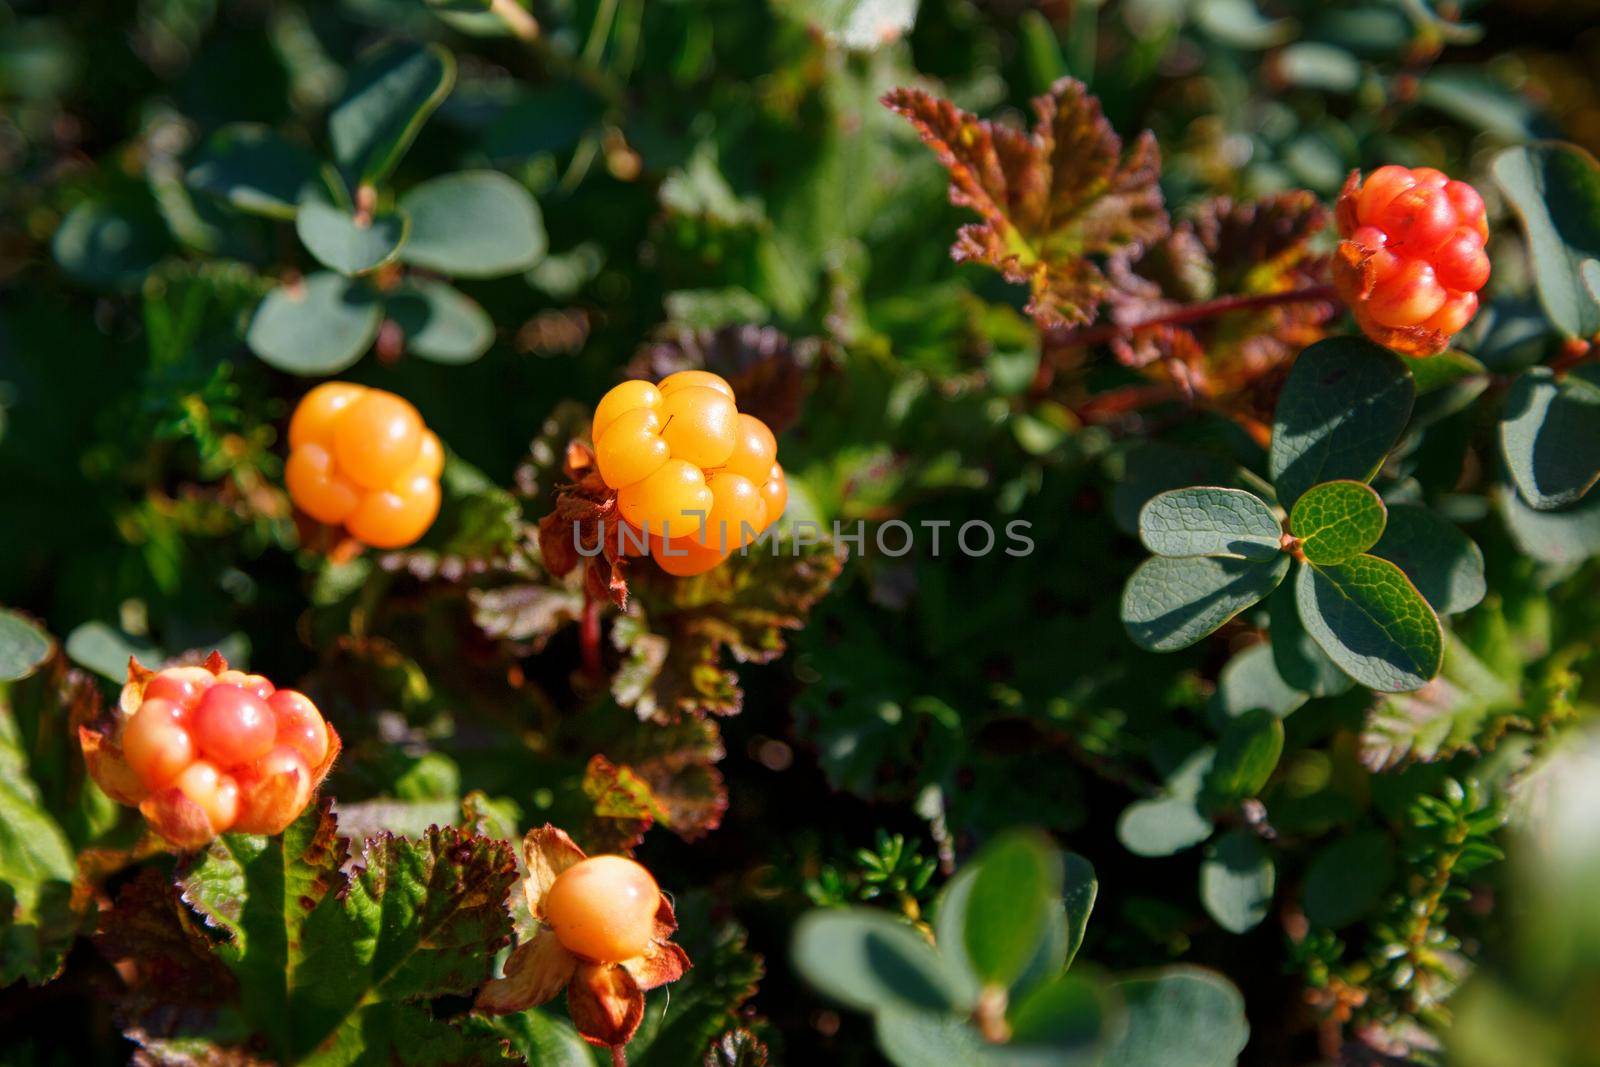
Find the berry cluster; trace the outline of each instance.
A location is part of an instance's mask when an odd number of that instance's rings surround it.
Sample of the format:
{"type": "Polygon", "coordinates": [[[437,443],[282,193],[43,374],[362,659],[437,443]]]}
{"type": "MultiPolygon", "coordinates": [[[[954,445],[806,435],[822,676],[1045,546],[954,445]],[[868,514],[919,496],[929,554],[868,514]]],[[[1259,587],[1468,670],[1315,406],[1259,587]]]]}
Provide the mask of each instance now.
{"type": "Polygon", "coordinates": [[[295,690],[277,689],[265,677],[232,669],[215,653],[205,666],[172,667],[154,673],[133,664],[119,704],[122,714],[101,733],[86,727],[80,735],[92,775],[108,794],[126,803],[137,803],[153,829],[180,848],[198,848],[223,831],[278,834],[303,811],[339,751],[339,739],[310,699],[295,690]]]}
{"type": "Polygon", "coordinates": [[[1388,165],[1377,169],[1362,182],[1352,173],[1338,204],[1339,233],[1344,238],[1334,270],[1335,281],[1367,334],[1379,342],[1417,355],[1439,351],[1470,321],[1478,309],[1478,292],[1489,279],[1490,263],[1484,247],[1488,232],[1484,203],[1472,185],[1449,178],[1439,170],[1388,165]]]}
{"type": "Polygon", "coordinates": [[[438,514],[440,500],[439,478],[444,466],[444,453],[438,437],[426,428],[419,413],[409,402],[389,392],[348,383],[332,382],[318,386],[301,399],[289,426],[290,453],[285,472],[286,487],[295,505],[315,520],[333,525],[343,524],[353,538],[374,548],[400,548],[423,536],[438,514]]]}
{"type": "Polygon", "coordinates": [[[782,515],[789,494],[784,472],[776,461],[777,445],[773,433],[760,419],[738,412],[733,388],[717,374],[692,370],[671,374],[657,385],[641,380],[628,380],[609,391],[595,408],[591,433],[599,472],[606,485],[618,491],[617,506],[630,529],[617,534],[622,546],[649,544],[649,553],[667,573],[684,576],[702,573],[720,564],[730,552],[749,543],[782,515]]]}

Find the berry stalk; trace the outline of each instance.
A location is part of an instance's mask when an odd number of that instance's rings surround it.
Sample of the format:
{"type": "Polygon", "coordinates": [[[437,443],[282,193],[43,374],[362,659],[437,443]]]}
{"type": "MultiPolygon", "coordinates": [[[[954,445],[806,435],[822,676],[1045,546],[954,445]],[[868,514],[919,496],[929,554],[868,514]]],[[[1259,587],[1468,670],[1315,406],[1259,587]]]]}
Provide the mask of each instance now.
{"type": "Polygon", "coordinates": [[[1077,327],[1052,331],[1052,343],[1061,346],[1091,346],[1129,335],[1137,330],[1160,326],[1190,324],[1238,311],[1260,309],[1290,304],[1316,302],[1335,302],[1340,298],[1332,285],[1317,285],[1267,294],[1236,294],[1188,305],[1147,318],[1128,322],[1110,322],[1088,327],[1077,327]]]}

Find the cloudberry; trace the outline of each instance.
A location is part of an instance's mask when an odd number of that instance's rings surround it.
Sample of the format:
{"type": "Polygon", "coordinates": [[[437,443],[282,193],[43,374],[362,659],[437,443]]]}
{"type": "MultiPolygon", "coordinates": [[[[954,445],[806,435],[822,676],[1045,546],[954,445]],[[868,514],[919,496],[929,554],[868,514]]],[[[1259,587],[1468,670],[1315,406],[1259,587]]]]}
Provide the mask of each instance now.
{"type": "Polygon", "coordinates": [[[543,900],[544,917],[565,949],[595,963],[613,963],[638,957],[648,948],[654,934],[661,893],[655,880],[643,866],[622,856],[604,855],[585,859],[564,870],[550,886],[543,900]]]}
{"type": "MultiPolygon", "coordinates": [[[[617,508],[633,546],[649,544],[648,554],[668,573],[680,576],[705,572],[756,537],[780,517],[787,503],[787,486],[777,460],[777,441],[762,420],[738,411],[734,390],[724,378],[703,370],[673,373],[656,385],[640,380],[625,381],[607,392],[596,407],[591,424],[595,461],[601,480],[617,492],[617,508]],[[679,541],[692,545],[692,550],[678,551],[679,541]]],[[[624,548],[625,555],[644,555],[642,550],[624,548]]]]}
{"type": "Polygon", "coordinates": [[[1410,169],[1389,164],[1374,171],[1362,182],[1358,172],[1349,177],[1336,207],[1341,242],[1333,269],[1334,281],[1366,334],[1377,342],[1412,356],[1442,352],[1453,335],[1465,327],[1478,309],[1477,293],[1489,279],[1490,265],[1484,246],[1488,231],[1483,200],[1473,188],[1432,168],[1410,169]]]}
{"type": "Polygon", "coordinates": [[[289,430],[290,454],[285,470],[285,482],[292,500],[300,510],[318,522],[344,526],[354,539],[376,548],[399,548],[418,540],[434,521],[440,506],[439,478],[446,460],[442,445],[410,403],[391,393],[348,383],[329,382],[312,389],[302,400],[291,419],[289,430]]]}
{"type": "Polygon", "coordinates": [[[120,701],[121,718],[82,728],[79,735],[92,777],[116,800],[138,804],[155,831],[180,848],[195,848],[226,831],[272,834],[280,832],[302,812],[339,751],[339,740],[310,699],[293,690],[278,690],[265,677],[232,670],[215,654],[205,667],[174,667],[155,673],[133,664],[120,701]]]}

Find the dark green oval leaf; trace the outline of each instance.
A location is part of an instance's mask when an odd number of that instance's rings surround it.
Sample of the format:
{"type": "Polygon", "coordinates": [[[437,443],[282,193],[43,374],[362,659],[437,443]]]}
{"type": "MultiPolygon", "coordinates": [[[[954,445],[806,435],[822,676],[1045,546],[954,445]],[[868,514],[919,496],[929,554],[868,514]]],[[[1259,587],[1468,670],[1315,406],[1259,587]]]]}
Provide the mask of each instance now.
{"type": "Polygon", "coordinates": [[[282,285],[270,292],[257,309],[247,332],[248,345],[265,363],[288,372],[308,376],[332,375],[353,365],[372,344],[383,314],[378,300],[364,284],[331,272],[318,272],[293,285],[282,285]]]}
{"type": "Polygon", "coordinates": [[[171,250],[171,238],[160,220],[148,205],[132,202],[113,204],[91,200],[77,204],[63,219],[52,238],[51,247],[55,259],[62,269],[78,281],[89,286],[108,289],[134,286],[144,278],[161,257],[171,250]]]}
{"type": "Polygon", "coordinates": [[[1103,1061],[1104,1067],[1226,1067],[1233,1064],[1249,1039],[1249,1027],[1244,1014],[1244,1000],[1235,987],[1224,977],[1199,967],[1171,967],[1147,976],[1118,981],[1112,989],[1121,995],[1127,1010],[1126,1026],[1120,1039],[1109,1048],[1103,1061]]]}
{"type": "Polygon", "coordinates": [[[1275,412],[1269,463],[1280,503],[1290,508],[1304,492],[1321,482],[1343,479],[1369,481],[1403,432],[1414,402],[1414,387],[1409,371],[1394,353],[1363,338],[1333,336],[1309,347],[1299,356],[1289,374],[1275,412]]]}
{"type": "Polygon", "coordinates": [[[409,224],[404,214],[394,213],[377,214],[364,223],[346,211],[316,200],[311,200],[302,205],[296,217],[296,231],[305,247],[324,265],[348,276],[366,274],[394,260],[406,240],[409,224]]]}
{"type": "Polygon", "coordinates": [[[335,158],[352,185],[380,181],[394,169],[424,123],[452,89],[455,77],[455,62],[451,54],[439,45],[389,44],[364,57],[351,74],[348,89],[329,117],[329,135],[335,158]]]}
{"type": "Polygon", "coordinates": [[[1257,926],[1267,915],[1275,890],[1275,865],[1258,835],[1247,829],[1239,828],[1224,834],[1208,847],[1200,874],[1200,897],[1207,911],[1224,929],[1234,933],[1243,933],[1257,926]]]}
{"type": "Polygon", "coordinates": [[[1122,620],[1133,642],[1153,651],[1173,651],[1192,645],[1273,591],[1287,573],[1290,557],[1280,553],[1273,561],[1260,563],[1232,558],[1185,558],[1153,557],[1140,566],[1128,580],[1122,602],[1122,620]]]}
{"type": "Polygon", "coordinates": [[[487,313],[475,302],[448,284],[433,279],[414,279],[401,286],[387,301],[387,312],[405,334],[407,351],[437,363],[458,364],[474,361],[486,352],[494,339],[494,325],[487,313]]]}
{"type": "Polygon", "coordinates": [[[1108,1013],[1103,991],[1095,982],[1073,975],[1062,975],[1032,991],[1013,1008],[1009,1020],[1012,1027],[1012,1042],[1019,1045],[1046,1045],[1067,1053],[1078,1052],[1087,1055],[1104,1040],[1108,1024],[1108,1013]]]}
{"type": "Polygon", "coordinates": [[[1305,886],[1305,909],[1307,918],[1315,925],[1337,929],[1362,919],[1375,908],[1388,886],[1393,870],[1393,844],[1384,832],[1372,830],[1360,832],[1333,842],[1318,854],[1307,871],[1305,886]]]}
{"type": "Polygon", "coordinates": [[[1118,839],[1130,852],[1140,856],[1155,857],[1171,855],[1204,841],[1212,833],[1213,825],[1201,810],[1195,797],[1180,795],[1159,797],[1135,802],[1124,809],[1118,821],[1116,831],[1118,839]]]}
{"type": "Polygon", "coordinates": [[[964,1007],[956,987],[932,947],[912,929],[878,910],[854,908],[810,912],[798,922],[793,943],[793,961],[803,977],[820,991],[849,1006],[866,1011],[895,1008],[947,1013],[964,1007]]]}
{"type": "Polygon", "coordinates": [[[984,983],[1009,986],[1029,964],[1051,911],[1059,908],[1063,871],[1059,850],[1037,833],[1013,832],[995,840],[976,859],[977,872],[966,905],[962,935],[966,957],[975,975],[984,983]]]}
{"type": "Polygon", "coordinates": [[[1355,682],[1332,661],[1305,629],[1296,601],[1293,583],[1287,583],[1274,592],[1268,603],[1270,627],[1269,634],[1273,663],[1285,683],[1294,689],[1314,697],[1332,696],[1349,690],[1355,682]]]}
{"type": "Polygon", "coordinates": [[[1381,691],[1408,691],[1418,689],[1438,674],[1442,658],[1444,636],[1436,613],[1395,563],[1365,554],[1326,568],[1303,563],[1296,579],[1296,597],[1304,627],[1336,664],[1364,686],[1381,691]]]}
{"type": "Polygon", "coordinates": [[[316,187],[319,164],[310,151],[282,137],[269,127],[254,123],[237,123],[222,127],[211,136],[187,174],[186,181],[193,188],[222,199],[240,211],[280,219],[293,218],[302,199],[316,187]]]}
{"type": "Polygon", "coordinates": [[[20,680],[32,674],[50,658],[55,644],[47,632],[27,618],[13,611],[0,609],[0,682],[20,680]]]}
{"type": "Polygon", "coordinates": [[[1319,484],[1303,494],[1295,504],[1290,516],[1291,532],[1301,540],[1301,549],[1306,559],[1315,564],[1337,564],[1366,551],[1378,542],[1385,528],[1387,513],[1383,501],[1373,489],[1363,482],[1342,480],[1319,484]]]}
{"type": "Polygon", "coordinates": [[[1281,553],[1282,528],[1276,515],[1263,500],[1244,490],[1220,487],[1193,487],[1164,492],[1150,499],[1140,511],[1139,530],[1144,546],[1157,555],[1176,557],[1201,556],[1228,556],[1267,561],[1281,553]]]}
{"type": "Polygon", "coordinates": [[[1510,473],[1524,499],[1538,510],[1552,510],[1579,501],[1600,479],[1600,385],[1581,374],[1584,368],[1558,379],[1548,367],[1534,367],[1517,378],[1507,393],[1500,426],[1502,447],[1510,473]]]}
{"type": "Polygon", "coordinates": [[[1590,154],[1573,144],[1542,142],[1508,149],[1496,156],[1491,167],[1495,180],[1522,221],[1541,302],[1550,321],[1566,336],[1588,338],[1600,331],[1600,304],[1584,284],[1581,274],[1583,261],[1600,256],[1600,166],[1590,154]]]}
{"type": "Polygon", "coordinates": [[[1537,511],[1528,505],[1514,487],[1506,485],[1496,493],[1496,499],[1518,546],[1523,552],[1541,562],[1556,565],[1573,565],[1600,552],[1600,495],[1592,496],[1572,507],[1557,511],[1537,511]]]}
{"type": "Polygon", "coordinates": [[[1214,763],[1207,780],[1207,791],[1214,800],[1232,802],[1255,796],[1265,785],[1278,763],[1284,745],[1284,728],[1281,718],[1269,710],[1255,710],[1229,720],[1218,744],[1214,763]]]}
{"type": "Polygon", "coordinates": [[[411,217],[412,228],[401,257],[407,262],[456,277],[493,277],[527,269],[544,256],[548,242],[538,205],[523,186],[503,173],[485,170],[452,174],[423,183],[402,196],[398,206],[411,217]]]}
{"type": "Polygon", "coordinates": [[[1232,657],[1219,674],[1217,688],[1211,702],[1213,721],[1220,725],[1254,710],[1265,710],[1279,717],[1287,715],[1305,703],[1308,694],[1291,686],[1282,676],[1277,666],[1270,643],[1252,645],[1232,657]]]}
{"type": "Polygon", "coordinates": [[[1440,616],[1463,612],[1477,605],[1487,593],[1483,554],[1477,545],[1452,523],[1424,507],[1416,505],[1396,505],[1389,509],[1387,527],[1371,553],[1397,564],[1440,616]]]}

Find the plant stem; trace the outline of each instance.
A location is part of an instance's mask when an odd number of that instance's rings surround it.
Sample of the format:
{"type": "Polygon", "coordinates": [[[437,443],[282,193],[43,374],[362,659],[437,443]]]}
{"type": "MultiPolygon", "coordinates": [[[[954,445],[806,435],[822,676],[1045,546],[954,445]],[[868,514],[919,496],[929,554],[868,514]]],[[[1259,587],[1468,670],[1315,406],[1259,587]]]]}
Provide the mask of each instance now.
{"type": "Polygon", "coordinates": [[[627,1060],[625,1050],[623,1046],[610,1046],[611,1059],[613,1067],[627,1067],[627,1060]]]}
{"type": "Polygon", "coordinates": [[[517,38],[530,42],[538,39],[540,32],[539,24],[529,11],[516,0],[491,0],[490,8],[517,38]]]}
{"type": "Polygon", "coordinates": [[[1269,294],[1232,295],[1183,306],[1145,319],[1128,322],[1110,322],[1090,327],[1078,327],[1051,331],[1051,340],[1055,346],[1089,346],[1103,343],[1145,328],[1167,325],[1181,325],[1205,320],[1235,311],[1259,309],[1296,303],[1331,302],[1338,300],[1337,291],[1330,285],[1318,285],[1269,294]]]}
{"type": "Polygon", "coordinates": [[[596,680],[603,678],[603,666],[601,654],[600,602],[586,594],[580,629],[580,636],[583,665],[586,673],[596,680]]]}

